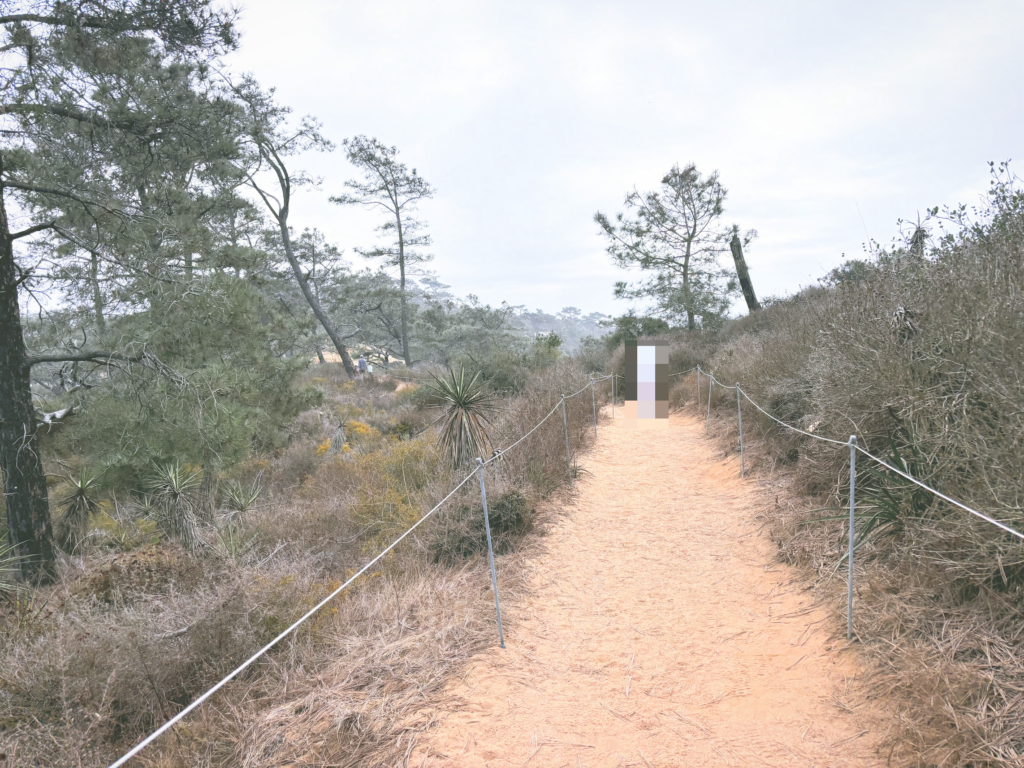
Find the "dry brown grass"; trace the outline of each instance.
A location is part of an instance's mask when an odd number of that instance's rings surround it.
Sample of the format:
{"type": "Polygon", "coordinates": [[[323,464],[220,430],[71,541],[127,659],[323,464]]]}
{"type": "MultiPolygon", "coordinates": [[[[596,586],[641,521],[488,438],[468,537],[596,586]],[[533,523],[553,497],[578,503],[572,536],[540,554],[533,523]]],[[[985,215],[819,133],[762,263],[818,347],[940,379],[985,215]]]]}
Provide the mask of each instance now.
{"type": "MultiPolygon", "coordinates": [[[[341,601],[312,642],[293,655],[287,669],[263,677],[255,690],[246,691],[225,715],[211,709],[199,730],[218,734],[221,742],[203,756],[213,764],[252,768],[296,764],[351,766],[399,766],[415,745],[418,734],[429,726],[431,715],[452,676],[462,669],[472,655],[497,640],[486,564],[478,558],[455,567],[421,565],[390,576],[378,575],[341,601]]],[[[501,562],[500,591],[506,600],[515,596],[521,573],[513,559],[501,562]]]]}
{"type": "MultiPolygon", "coordinates": [[[[498,478],[512,484],[523,482],[545,494],[566,483],[569,478],[569,459],[566,452],[562,414],[560,408],[544,425],[493,465],[498,478]]],[[[569,395],[587,385],[588,374],[582,366],[570,360],[541,372],[530,381],[527,397],[518,398],[497,418],[492,434],[494,444],[502,449],[516,441],[526,430],[526,425],[536,425],[559,402],[562,394],[569,395]]],[[[589,390],[566,401],[566,417],[571,438],[569,449],[573,458],[577,457],[593,436],[593,404],[589,390]]],[[[596,399],[598,410],[607,398],[607,391],[598,386],[596,399]]]]}
{"type": "MultiPolygon", "coordinates": [[[[708,366],[726,383],[738,382],[765,408],[789,423],[843,440],[854,431],[864,448],[891,461],[893,443],[923,481],[1019,529],[1024,525],[1024,370],[1024,199],[1003,189],[981,225],[940,242],[927,259],[902,251],[889,256],[865,279],[806,291],[728,329],[708,366]],[[900,307],[910,311],[913,326],[892,327],[892,314],[900,307]]],[[[1024,632],[1019,618],[1024,608],[1024,546],[1012,536],[897,481],[869,475],[861,457],[858,487],[866,495],[883,485],[895,496],[899,523],[892,533],[869,542],[857,562],[856,630],[863,649],[879,670],[874,684],[895,701],[895,724],[890,742],[892,764],[911,766],[1018,766],[1024,763],[1024,632]]],[[[744,422],[748,448],[760,440],[761,450],[751,450],[747,465],[784,473],[792,489],[807,499],[800,508],[776,511],[767,521],[784,559],[808,569],[826,600],[843,607],[842,575],[833,576],[845,542],[842,524],[811,522],[823,514],[816,507],[847,504],[848,452],[786,431],[745,408],[744,422]]],[[[735,446],[735,402],[730,391],[713,410],[730,431],[721,434],[726,445],[735,446]]],[[[687,379],[672,394],[678,405],[692,401],[692,382],[687,379]]]]}
{"type": "MultiPolygon", "coordinates": [[[[437,456],[430,430],[414,438],[388,430],[399,418],[429,424],[412,387],[396,394],[394,383],[368,381],[352,386],[322,365],[306,375],[326,390],[324,404],[295,421],[291,444],[276,456],[256,457],[233,473],[243,483],[258,478],[267,490],[261,504],[239,521],[238,546],[232,549],[211,529],[204,531],[206,545],[193,555],[166,544],[116,555],[98,549],[63,564],[61,584],[21,605],[7,605],[0,626],[0,752],[7,755],[5,766],[104,766],[314,605],[446,494],[459,478],[437,456]],[[343,449],[327,444],[341,426],[349,441],[343,449]]],[[[394,765],[408,751],[431,703],[455,669],[496,638],[489,578],[479,542],[479,487],[469,482],[444,509],[325,610],[143,755],[139,765],[277,766],[292,761],[339,765],[394,765]]],[[[521,588],[518,564],[538,499],[566,485],[565,445],[560,413],[518,449],[487,468],[489,499],[495,506],[501,590],[508,600],[521,588]]],[[[506,446],[557,402],[560,391],[573,392],[588,381],[584,372],[568,360],[538,374],[498,417],[494,437],[506,446]]],[[[567,406],[574,453],[592,436],[591,404],[588,392],[567,406]]]]}

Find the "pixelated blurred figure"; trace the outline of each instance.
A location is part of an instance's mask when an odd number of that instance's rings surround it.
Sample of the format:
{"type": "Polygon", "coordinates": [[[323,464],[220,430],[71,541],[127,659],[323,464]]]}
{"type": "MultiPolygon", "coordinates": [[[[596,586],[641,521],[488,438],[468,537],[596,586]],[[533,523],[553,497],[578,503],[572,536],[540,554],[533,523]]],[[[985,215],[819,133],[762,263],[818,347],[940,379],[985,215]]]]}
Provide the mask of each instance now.
{"type": "Polygon", "coordinates": [[[655,428],[668,426],[669,359],[669,347],[666,341],[638,339],[625,341],[625,370],[624,413],[627,425],[635,425],[642,428],[655,428]]]}

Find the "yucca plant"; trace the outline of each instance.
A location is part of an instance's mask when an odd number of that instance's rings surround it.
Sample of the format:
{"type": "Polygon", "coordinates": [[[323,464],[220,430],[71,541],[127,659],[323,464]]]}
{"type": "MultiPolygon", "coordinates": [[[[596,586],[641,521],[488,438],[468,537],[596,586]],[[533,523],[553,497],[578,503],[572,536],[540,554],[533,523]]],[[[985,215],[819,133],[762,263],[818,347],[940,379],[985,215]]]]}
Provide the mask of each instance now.
{"type": "Polygon", "coordinates": [[[85,537],[90,516],[96,513],[99,509],[98,495],[102,473],[90,468],[83,468],[77,476],[69,475],[64,478],[70,491],[58,502],[64,512],[57,525],[57,540],[64,552],[73,553],[78,551],[85,537]]]}
{"type": "Polygon", "coordinates": [[[262,494],[263,490],[259,483],[258,477],[250,487],[246,487],[236,480],[229,481],[224,488],[224,506],[227,512],[227,516],[231,522],[242,517],[255,506],[262,494]]]}
{"type": "Polygon", "coordinates": [[[468,382],[465,369],[461,365],[458,373],[450,369],[447,377],[442,378],[431,374],[434,381],[431,390],[442,402],[443,413],[435,423],[440,425],[437,445],[449,458],[453,466],[459,466],[485,454],[488,438],[485,425],[490,425],[488,415],[495,410],[494,396],[483,388],[478,371],[468,382]]]}
{"type": "Polygon", "coordinates": [[[225,524],[217,529],[218,541],[225,554],[233,560],[237,560],[242,555],[249,550],[257,538],[257,535],[245,536],[241,524],[229,519],[225,524]]]}
{"type": "MultiPolygon", "coordinates": [[[[902,477],[871,463],[866,463],[863,473],[858,473],[855,517],[856,552],[871,539],[884,535],[894,535],[903,530],[907,518],[922,518],[935,501],[935,496],[902,477]]],[[[891,454],[888,465],[914,477],[921,477],[926,467],[926,460],[908,433],[903,433],[913,459],[905,460],[894,440],[889,438],[891,454]]],[[[810,523],[833,520],[848,520],[848,511],[838,514],[806,521],[810,523]]],[[[848,551],[836,562],[836,568],[840,567],[848,557],[848,551]]]]}
{"type": "Polygon", "coordinates": [[[157,521],[160,513],[160,506],[158,500],[152,495],[148,493],[140,497],[136,503],[135,511],[138,516],[147,519],[157,521]]]}
{"type": "Polygon", "coordinates": [[[222,519],[224,524],[217,528],[218,540],[226,555],[236,560],[249,549],[257,537],[255,535],[244,538],[242,521],[246,513],[256,505],[263,490],[257,477],[250,487],[246,487],[236,480],[229,481],[224,488],[224,506],[226,513],[222,519]]]}
{"type": "Polygon", "coordinates": [[[17,554],[16,546],[0,542],[0,597],[7,598],[18,596],[28,588],[16,580],[20,577],[22,564],[28,557],[17,554]]]}
{"type": "Polygon", "coordinates": [[[592,476],[593,473],[579,465],[578,459],[574,454],[572,460],[570,467],[570,475],[573,480],[588,476],[592,476]]]}
{"type": "Polygon", "coordinates": [[[157,522],[168,536],[177,540],[188,549],[194,549],[199,543],[199,522],[197,517],[195,493],[201,482],[201,472],[182,466],[179,461],[172,463],[155,467],[147,483],[150,498],[155,504],[157,522]]]}

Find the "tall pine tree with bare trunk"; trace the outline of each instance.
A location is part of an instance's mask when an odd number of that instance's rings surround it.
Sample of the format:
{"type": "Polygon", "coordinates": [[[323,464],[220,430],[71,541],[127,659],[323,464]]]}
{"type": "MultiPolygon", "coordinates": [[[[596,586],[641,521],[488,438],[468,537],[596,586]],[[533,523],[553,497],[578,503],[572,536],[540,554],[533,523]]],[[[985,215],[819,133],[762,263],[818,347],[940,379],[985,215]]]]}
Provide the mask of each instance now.
{"type": "Polygon", "coordinates": [[[417,249],[431,245],[430,236],[424,232],[426,224],[414,215],[420,201],[433,197],[434,189],[417,172],[397,160],[398,151],[396,147],[389,147],[375,138],[358,136],[344,141],[348,159],[362,174],[362,181],[350,180],[344,184],[351,191],[331,198],[333,202],[344,205],[358,205],[382,211],[387,218],[377,231],[394,239],[390,243],[370,249],[356,249],[363,257],[383,259],[385,264],[398,269],[401,300],[401,331],[402,355],[406,365],[411,366],[414,362],[411,356],[409,338],[409,306],[407,280],[410,265],[429,261],[431,257],[417,249]]]}
{"type": "MultiPolygon", "coordinates": [[[[736,290],[736,279],[717,262],[728,249],[731,231],[721,223],[727,191],[721,183],[717,170],[704,177],[692,163],[682,168],[675,164],[662,179],[660,189],[642,193],[634,189],[624,199],[626,211],[611,218],[599,211],[594,217],[608,243],[607,250],[618,266],[640,270],[645,276],[636,283],[619,282],[616,287],[616,297],[653,299],[655,313],[667,320],[682,320],[691,332],[699,326],[710,327],[721,321],[736,290]]],[[[757,233],[750,231],[745,237],[747,242],[757,233]]]]}

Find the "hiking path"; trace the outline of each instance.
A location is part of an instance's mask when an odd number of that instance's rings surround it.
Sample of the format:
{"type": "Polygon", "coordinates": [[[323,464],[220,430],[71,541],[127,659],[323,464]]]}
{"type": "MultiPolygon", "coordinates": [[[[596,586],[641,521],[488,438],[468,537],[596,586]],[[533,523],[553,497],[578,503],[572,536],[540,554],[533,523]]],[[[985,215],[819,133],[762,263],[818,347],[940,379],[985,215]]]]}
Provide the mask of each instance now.
{"type": "Polygon", "coordinates": [[[575,494],[529,562],[531,589],[506,611],[506,650],[496,646],[475,658],[464,678],[452,684],[446,710],[437,712],[437,727],[423,734],[407,765],[437,768],[527,766],[625,768],[629,766],[809,766],[877,767],[878,718],[850,696],[850,683],[861,672],[835,617],[816,603],[795,570],[776,561],[774,547],[756,519],[767,503],[755,480],[739,478],[738,456],[724,459],[704,434],[704,421],[682,413],[672,414],[667,429],[642,430],[628,426],[621,418],[603,422],[594,448],[580,459],[589,474],[578,481],[575,494]]]}

